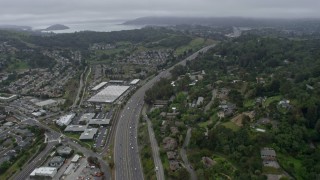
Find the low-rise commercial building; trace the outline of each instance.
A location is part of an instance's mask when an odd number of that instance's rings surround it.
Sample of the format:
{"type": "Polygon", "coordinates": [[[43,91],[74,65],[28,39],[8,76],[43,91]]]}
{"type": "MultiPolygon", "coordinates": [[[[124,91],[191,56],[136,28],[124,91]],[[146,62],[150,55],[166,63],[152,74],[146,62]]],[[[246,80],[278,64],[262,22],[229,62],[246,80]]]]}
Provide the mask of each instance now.
{"type": "Polygon", "coordinates": [[[41,101],[34,104],[36,105],[43,108],[47,108],[52,107],[57,105],[59,103],[57,101],[52,99],[48,99],[48,100],[41,101]]]}
{"type": "Polygon", "coordinates": [[[137,83],[141,80],[139,79],[135,79],[131,81],[130,84],[130,85],[134,85],[139,84],[137,83]]]}
{"type": "Polygon", "coordinates": [[[91,129],[87,129],[81,134],[79,139],[82,140],[93,140],[95,136],[97,133],[98,129],[96,128],[89,128],[91,129]]]}
{"type": "Polygon", "coordinates": [[[96,115],[93,113],[86,113],[82,115],[79,121],[79,124],[86,124],[96,115]]]}
{"type": "Polygon", "coordinates": [[[43,178],[48,177],[52,178],[56,175],[57,171],[57,168],[53,167],[38,167],[40,168],[36,168],[30,175],[31,178],[40,177],[38,178],[43,177],[45,177],[43,178]]]}
{"type": "Polygon", "coordinates": [[[72,163],[77,163],[81,157],[80,155],[76,154],[75,154],[73,158],[71,160],[72,163]]]}
{"type": "Polygon", "coordinates": [[[57,154],[64,157],[68,157],[68,156],[72,155],[73,151],[73,149],[68,146],[59,146],[56,151],[57,151],[57,154]]]}
{"type": "Polygon", "coordinates": [[[73,114],[69,114],[61,117],[55,122],[60,126],[66,126],[70,124],[72,120],[75,116],[75,113],[71,113],[73,114]]]}
{"type": "Polygon", "coordinates": [[[106,126],[110,124],[110,119],[91,119],[88,124],[88,125],[93,126],[106,126]]]}
{"type": "Polygon", "coordinates": [[[65,129],[64,131],[67,132],[84,132],[87,127],[88,126],[80,125],[68,125],[65,129]]]}
{"type": "Polygon", "coordinates": [[[100,89],[105,86],[108,82],[102,82],[96,86],[90,90],[95,91],[96,91],[100,89]]]}

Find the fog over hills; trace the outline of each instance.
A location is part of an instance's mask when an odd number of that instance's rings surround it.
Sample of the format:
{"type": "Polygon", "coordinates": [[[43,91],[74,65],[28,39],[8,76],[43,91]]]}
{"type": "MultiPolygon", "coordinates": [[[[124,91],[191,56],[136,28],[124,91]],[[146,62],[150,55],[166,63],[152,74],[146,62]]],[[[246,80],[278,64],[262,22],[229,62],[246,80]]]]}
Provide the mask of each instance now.
{"type": "Polygon", "coordinates": [[[260,18],[254,18],[234,17],[143,17],[125,22],[124,24],[129,25],[157,25],[161,26],[172,25],[178,25],[185,24],[198,25],[221,26],[264,26],[264,27],[268,26],[272,27],[277,26],[290,26],[300,23],[311,24],[320,22],[320,19],[313,19],[309,18],[301,19],[294,19],[260,18]]]}

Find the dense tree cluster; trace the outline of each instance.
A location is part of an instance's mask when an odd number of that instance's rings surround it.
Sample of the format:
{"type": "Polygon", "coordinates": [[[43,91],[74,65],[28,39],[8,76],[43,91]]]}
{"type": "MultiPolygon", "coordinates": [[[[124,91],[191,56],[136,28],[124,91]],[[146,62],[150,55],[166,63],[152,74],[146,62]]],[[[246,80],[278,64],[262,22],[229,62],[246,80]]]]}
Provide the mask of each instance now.
{"type": "MultiPolygon", "coordinates": [[[[252,179],[263,178],[257,174],[262,170],[259,152],[262,147],[269,146],[273,147],[280,155],[279,159],[286,171],[296,178],[301,179],[315,179],[317,174],[320,170],[319,144],[320,140],[320,87],[318,82],[320,81],[320,47],[318,41],[314,40],[294,40],[265,37],[260,37],[248,35],[239,38],[229,42],[222,43],[216,48],[205,54],[199,59],[193,62],[189,62],[188,67],[196,71],[205,69],[207,77],[203,82],[212,83],[210,79],[215,80],[220,76],[226,82],[219,86],[228,86],[231,90],[228,96],[229,100],[235,103],[239,107],[244,106],[244,102],[257,97],[261,97],[280,96],[284,98],[290,99],[291,107],[285,110],[280,108],[277,101],[269,103],[263,107],[264,111],[260,112],[259,108],[255,108],[256,113],[267,115],[276,121],[277,126],[273,128],[269,126],[269,131],[265,133],[253,133],[249,125],[245,124],[239,131],[233,131],[223,126],[209,127],[208,139],[204,138],[205,129],[201,128],[197,128],[193,133],[193,146],[203,150],[210,150],[209,152],[220,153],[239,166],[242,175],[252,179]],[[245,86],[238,86],[229,82],[237,78],[244,81],[245,86]],[[288,158],[293,158],[295,162],[299,162],[299,165],[287,162],[288,158]],[[261,78],[261,82],[256,79],[261,78]]],[[[240,112],[245,109],[239,109],[240,112]]]]}
{"type": "Polygon", "coordinates": [[[167,79],[162,79],[156,83],[153,87],[146,91],[145,97],[145,101],[150,104],[152,104],[155,100],[160,99],[165,100],[170,98],[173,94],[173,88],[170,83],[172,83],[167,79]]]}

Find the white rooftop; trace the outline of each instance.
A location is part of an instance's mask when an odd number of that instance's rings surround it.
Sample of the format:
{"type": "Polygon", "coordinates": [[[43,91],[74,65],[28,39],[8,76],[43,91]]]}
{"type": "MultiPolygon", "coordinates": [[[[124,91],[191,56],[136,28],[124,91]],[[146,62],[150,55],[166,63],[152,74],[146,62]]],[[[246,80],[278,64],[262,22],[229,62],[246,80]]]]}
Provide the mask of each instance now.
{"type": "Polygon", "coordinates": [[[76,162],[80,159],[80,155],[76,154],[75,154],[73,158],[72,157],[71,162],[76,162]]]}
{"type": "Polygon", "coordinates": [[[42,176],[49,176],[53,177],[57,172],[57,168],[53,167],[41,167],[34,169],[34,171],[29,175],[32,176],[37,176],[35,175],[42,176]]]}
{"type": "Polygon", "coordinates": [[[59,121],[58,119],[56,123],[61,126],[65,125],[69,125],[75,115],[75,113],[74,113],[60,117],[59,121]]]}
{"type": "Polygon", "coordinates": [[[94,91],[98,90],[107,84],[109,82],[102,82],[93,88],[91,89],[94,91]]]}
{"type": "Polygon", "coordinates": [[[140,80],[141,79],[135,79],[131,81],[130,84],[130,85],[134,85],[138,83],[140,80]]]}
{"type": "Polygon", "coordinates": [[[46,100],[35,103],[37,106],[42,106],[40,107],[52,104],[58,102],[52,99],[47,99],[49,100],[46,100]]]}
{"type": "Polygon", "coordinates": [[[131,87],[129,86],[114,86],[112,85],[107,87],[92,97],[87,101],[92,102],[109,103],[115,102],[114,101],[119,97],[126,91],[131,87]]]}

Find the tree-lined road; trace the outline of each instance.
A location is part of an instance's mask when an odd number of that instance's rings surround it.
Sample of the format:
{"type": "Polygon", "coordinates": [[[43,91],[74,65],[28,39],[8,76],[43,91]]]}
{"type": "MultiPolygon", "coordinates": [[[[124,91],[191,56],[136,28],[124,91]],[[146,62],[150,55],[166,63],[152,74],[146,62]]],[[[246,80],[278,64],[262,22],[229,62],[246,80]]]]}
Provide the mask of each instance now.
{"type": "Polygon", "coordinates": [[[165,180],[164,172],[162,163],[159,152],[159,147],[157,141],[155,137],[154,130],[153,130],[151,121],[147,116],[145,113],[143,115],[147,122],[149,135],[151,145],[152,149],[152,151],[155,167],[157,168],[156,173],[157,180],[165,180]]]}

